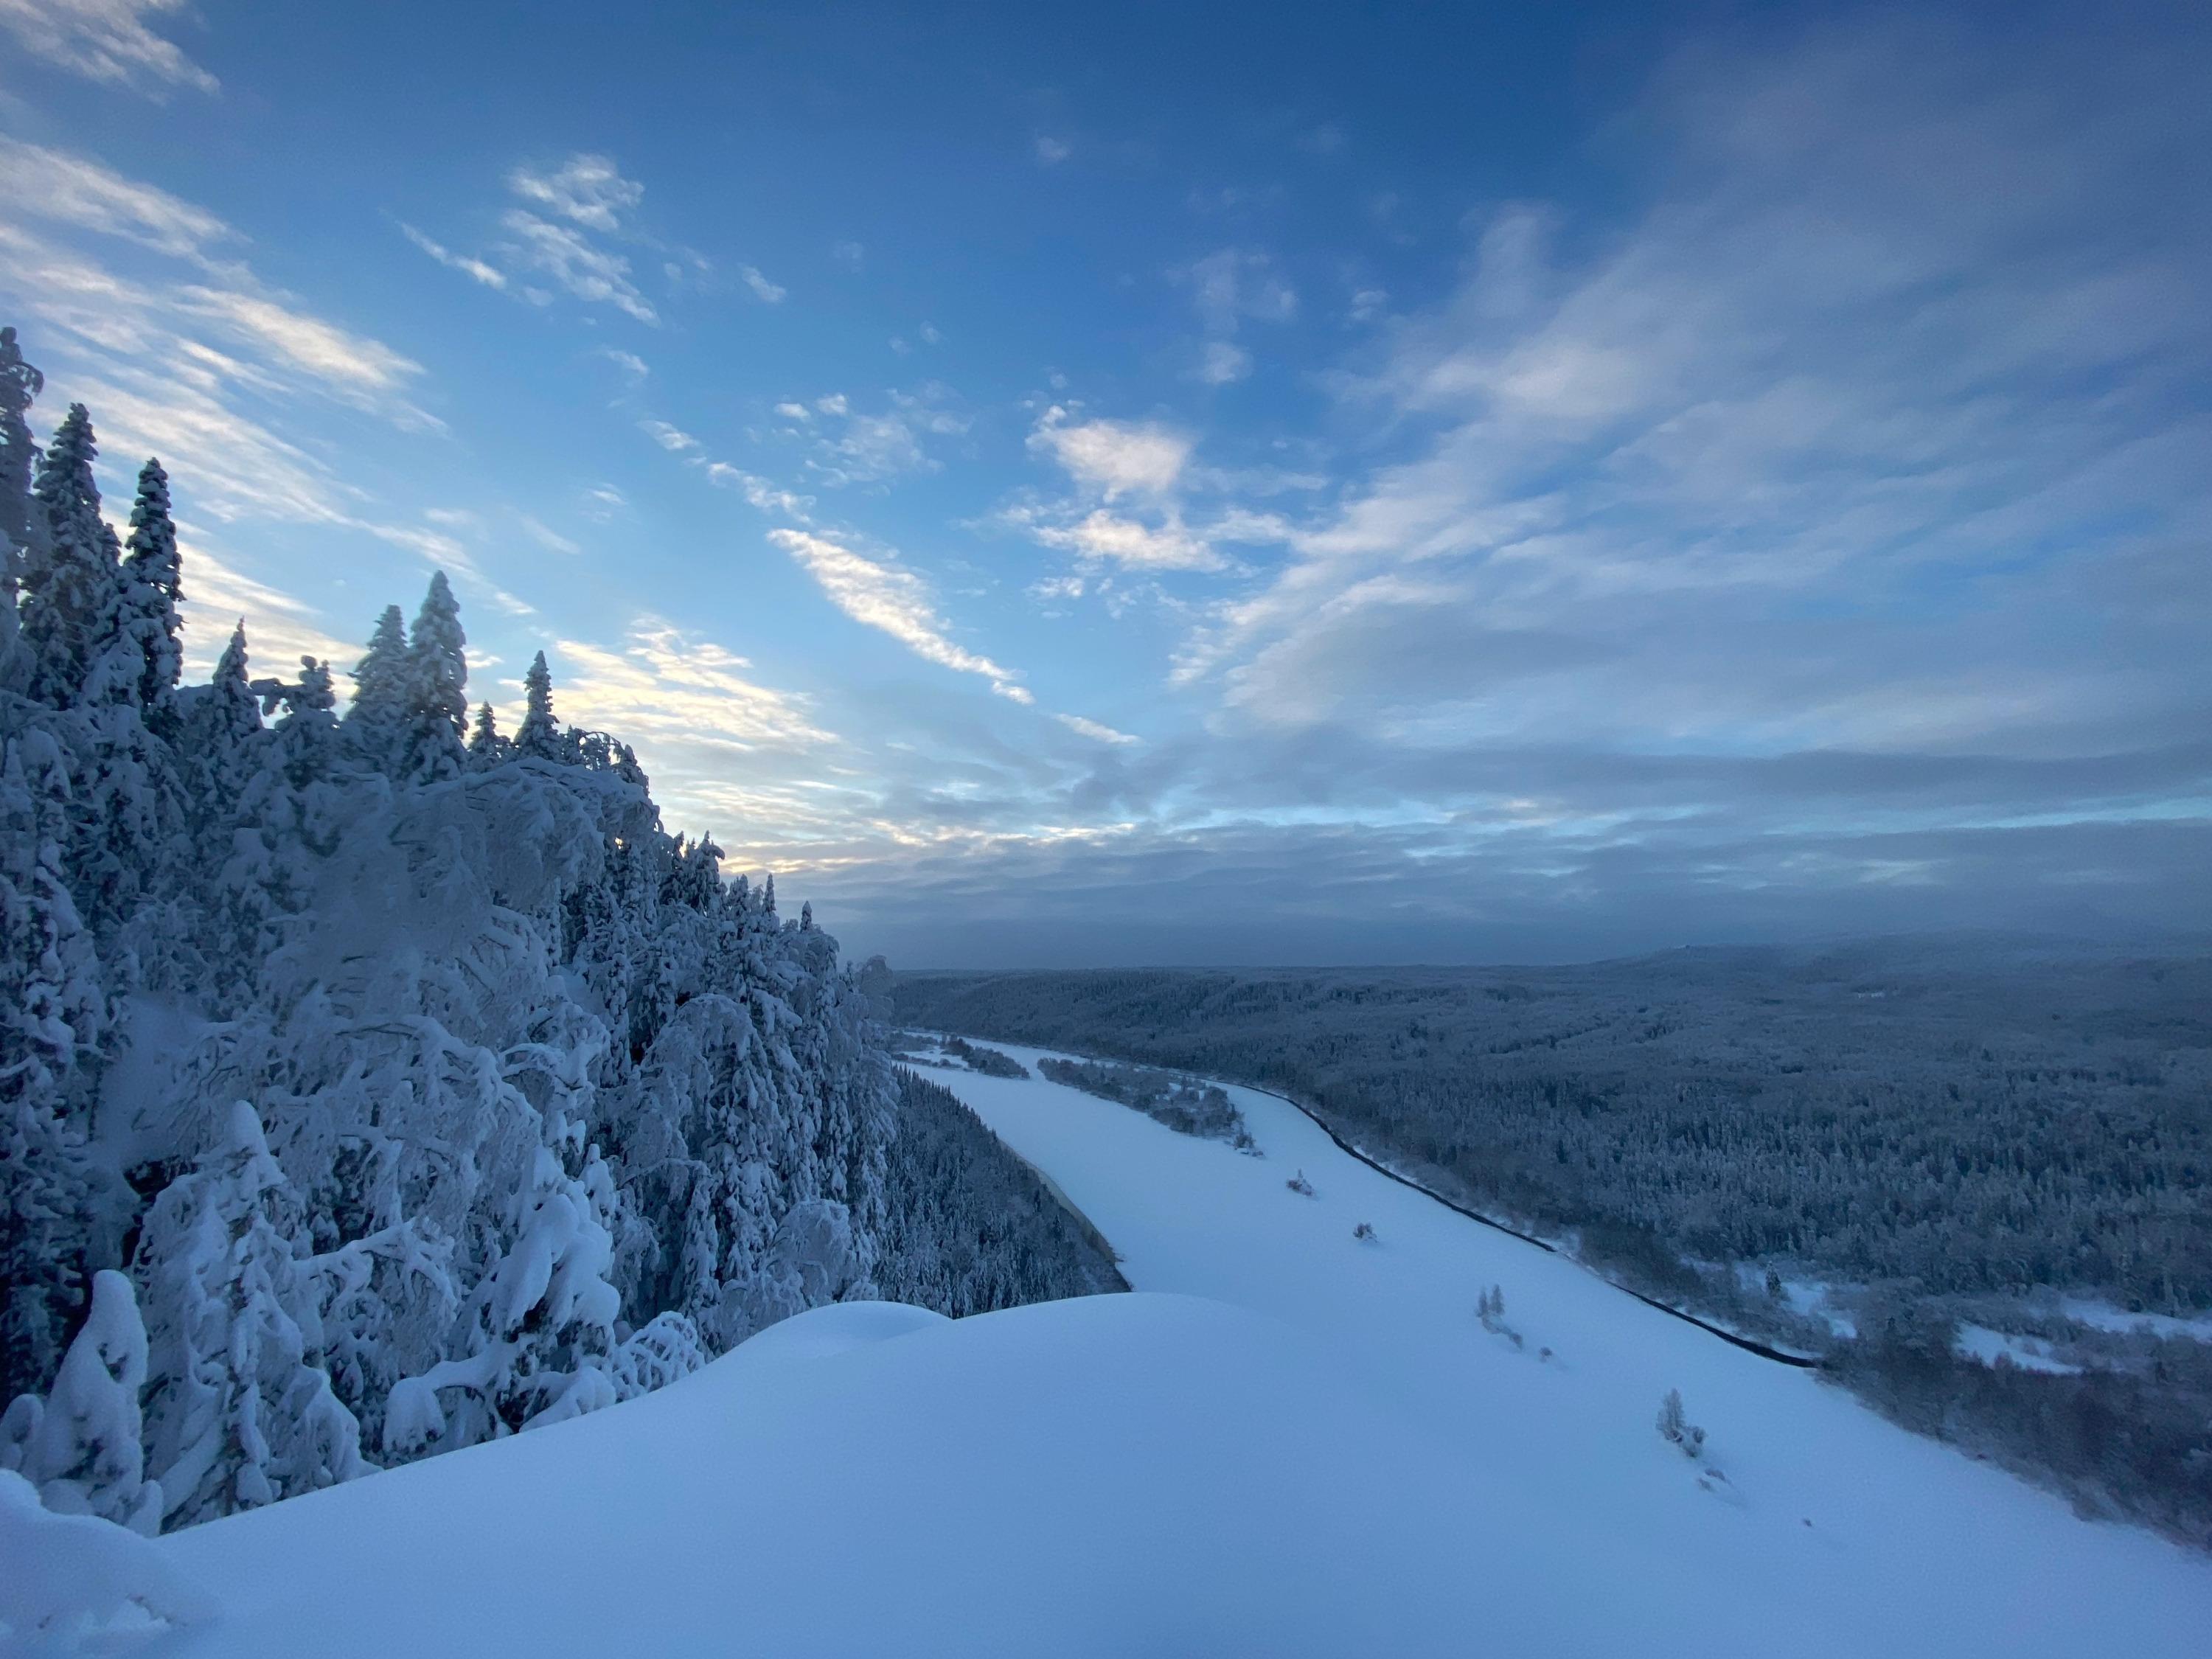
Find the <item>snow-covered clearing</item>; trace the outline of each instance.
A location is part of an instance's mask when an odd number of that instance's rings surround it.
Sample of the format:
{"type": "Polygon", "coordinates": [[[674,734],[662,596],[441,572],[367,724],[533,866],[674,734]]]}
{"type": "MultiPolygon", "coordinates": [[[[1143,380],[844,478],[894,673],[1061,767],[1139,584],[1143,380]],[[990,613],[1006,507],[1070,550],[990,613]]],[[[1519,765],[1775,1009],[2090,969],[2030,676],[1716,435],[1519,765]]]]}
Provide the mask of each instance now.
{"type": "Polygon", "coordinates": [[[2048,1343],[2039,1339],[2014,1335],[1977,1324],[1968,1323],[1960,1326],[1954,1351],[1986,1364],[1996,1364],[2001,1360],[2023,1369],[2063,1376],[2080,1374],[2082,1368],[2052,1357],[2048,1343]]]}

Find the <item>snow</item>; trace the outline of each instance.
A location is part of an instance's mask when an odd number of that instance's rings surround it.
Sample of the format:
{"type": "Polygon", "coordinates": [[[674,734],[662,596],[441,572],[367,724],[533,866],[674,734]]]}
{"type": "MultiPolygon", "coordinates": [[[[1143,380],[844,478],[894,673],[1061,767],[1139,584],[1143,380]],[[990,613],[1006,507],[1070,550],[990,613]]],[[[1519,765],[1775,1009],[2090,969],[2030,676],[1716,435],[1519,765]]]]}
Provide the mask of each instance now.
{"type": "Polygon", "coordinates": [[[1570,1262],[1469,1221],[1349,1158],[1286,1102],[1232,1090],[1266,1158],[1176,1133],[1130,1109],[1053,1084],[957,1074],[957,1092],[1114,1240],[1135,1291],[953,1321],[887,1304],[850,1304],[799,1315],[654,1395],[188,1529],[151,1545],[168,1573],[210,1594],[222,1616],[161,1638],[161,1654],[234,1659],[506,1655],[1015,1656],[1697,1656],[2199,1655],[2212,1618],[2212,1566],[2142,1530],[2076,1520],[2060,1501],[1887,1424],[1810,1374],[1758,1358],[1641,1304],[1570,1262]],[[1654,1431],[1655,1413],[1671,1389],[1709,1438],[1694,1461],[1654,1431]],[[1482,1330],[1477,1296],[1498,1285],[1520,1348],[1482,1330]],[[1315,1196],[1284,1187],[1303,1168],[1315,1196]]]}
{"type": "MultiPolygon", "coordinates": [[[[222,1601],[222,1622],[176,1640],[163,1654],[264,1659],[593,1655],[928,1656],[1265,1656],[1619,1654],[1623,1631],[1666,1620],[1677,1601],[1662,1547],[1600,1523],[1581,1536],[1528,1534],[1495,1477],[1455,1467],[1418,1426],[1369,1395],[1313,1337],[1262,1315],[1171,1294],[1085,1297],[952,1322],[882,1305],[833,1306],[799,1316],[679,1383],[604,1412],[204,1525],[161,1540],[171,1561],[222,1601]],[[1619,1589],[1590,1596],[1593,1577],[1619,1574],[1619,1589]]],[[[1638,1642],[1641,1653],[1753,1651],[1782,1611],[1747,1595],[1704,1608],[1678,1638],[1638,1642]]]]}
{"type": "Polygon", "coordinates": [[[2142,1331],[2163,1340],[2184,1340],[2212,1343],[2212,1314],[2185,1317],[2126,1310],[2107,1304],[2082,1298],[2063,1298],[2061,1304],[2067,1317],[2095,1328],[2123,1334],[2142,1331]]]}
{"type": "Polygon", "coordinates": [[[1994,1366],[2001,1358],[2015,1367],[2055,1375],[2080,1375],[2082,1367],[2054,1358],[2049,1352],[2049,1345],[2038,1339],[2021,1336],[1966,1322],[1959,1327],[1954,1345],[1956,1352],[1994,1366]]]}
{"type": "Polygon", "coordinates": [[[153,1620],[181,1626],[209,1621],[216,1612],[206,1594],[174,1566],[158,1546],[130,1529],[88,1515],[58,1514],[41,1505],[37,1490],[21,1474],[0,1469],[0,1654],[67,1651],[82,1635],[114,1632],[149,1633],[153,1620]]]}

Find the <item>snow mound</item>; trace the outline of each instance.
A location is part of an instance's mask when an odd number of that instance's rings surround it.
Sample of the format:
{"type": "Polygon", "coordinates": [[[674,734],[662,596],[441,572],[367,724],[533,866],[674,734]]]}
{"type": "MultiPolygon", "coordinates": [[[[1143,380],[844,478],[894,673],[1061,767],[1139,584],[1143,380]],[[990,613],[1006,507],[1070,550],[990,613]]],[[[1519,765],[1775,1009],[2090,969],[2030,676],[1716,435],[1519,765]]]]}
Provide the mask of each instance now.
{"type": "MultiPolygon", "coordinates": [[[[1267,1655],[1279,1659],[1607,1651],[1576,1636],[1576,1584],[1592,1571],[1572,1540],[1554,1540],[1540,1571],[1482,1489],[1338,1370],[1325,1348],[1276,1320],[1194,1297],[1135,1293],[1048,1304],[947,1322],[886,1306],[854,1305],[804,1316],[766,1354],[805,1352],[818,1336],[850,1341],[799,1364],[764,1364],[750,1345],[671,1388],[589,1416],[200,1526],[159,1540],[172,1562],[216,1588],[227,1611],[219,1633],[185,1632],[164,1654],[233,1659],[443,1659],[443,1656],[772,1656],[778,1659],[1267,1655]],[[1479,1618],[1467,1600],[1472,1574],[1484,1585],[1479,1618]]],[[[1731,1608],[1713,1609],[1705,1632],[1735,1651],[1755,1650],[1731,1608]]],[[[1632,1595],[1606,1620],[1650,1620],[1659,1612],[1632,1595]]]]}
{"type": "Polygon", "coordinates": [[[891,1302],[852,1302],[820,1306],[778,1322],[749,1339],[732,1355],[744,1364],[823,1358],[952,1322],[931,1310],[891,1302]]]}
{"type": "Polygon", "coordinates": [[[216,1604],[151,1541],[125,1528],[93,1516],[57,1514],[42,1507],[36,1487],[17,1473],[0,1469],[0,1656],[73,1652],[92,1639],[117,1635],[117,1626],[146,1633],[154,1620],[176,1626],[203,1625],[215,1618],[216,1604]]]}

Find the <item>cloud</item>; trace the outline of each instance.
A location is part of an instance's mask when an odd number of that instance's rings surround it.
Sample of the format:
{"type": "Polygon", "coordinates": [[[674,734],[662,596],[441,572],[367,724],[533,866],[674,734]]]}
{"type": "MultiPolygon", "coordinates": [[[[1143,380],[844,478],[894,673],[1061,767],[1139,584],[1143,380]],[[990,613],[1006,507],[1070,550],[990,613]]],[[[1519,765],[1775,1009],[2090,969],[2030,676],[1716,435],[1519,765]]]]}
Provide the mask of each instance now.
{"type": "Polygon", "coordinates": [[[439,264],[465,274],[480,284],[503,292],[509,284],[505,273],[480,258],[455,253],[411,225],[400,221],[399,228],[409,241],[439,264]]]}
{"type": "Polygon", "coordinates": [[[787,289],[770,281],[756,267],[745,264],[738,267],[738,274],[744,283],[757,298],[769,304],[781,303],[787,296],[787,289]]]}
{"type": "Polygon", "coordinates": [[[699,440],[690,434],[664,421],[648,418],[639,420],[638,427],[663,448],[672,453],[680,453],[699,450],[702,447],[699,440]]]}
{"type": "Polygon", "coordinates": [[[623,177],[611,160],[603,155],[579,153],[551,173],[542,173],[518,166],[508,175],[508,186],[515,194],[586,228],[611,234],[622,231],[623,216],[643,199],[643,185],[623,177]]]}
{"type": "Polygon", "coordinates": [[[1295,289],[1275,273],[1267,254],[1250,249],[1223,249],[1195,262],[1181,275],[1192,289],[1194,307],[1207,333],[1224,338],[1236,332],[1241,321],[1249,319],[1275,323],[1285,322],[1297,314],[1298,301],[1295,289]]]}
{"type": "Polygon", "coordinates": [[[584,550],[579,544],[553,530],[532,515],[524,514],[517,515],[515,522],[535,543],[549,550],[573,556],[580,555],[584,550]]]}
{"type": "Polygon", "coordinates": [[[301,655],[313,655],[343,671],[350,667],[362,648],[327,634],[317,612],[304,602],[249,576],[188,525],[180,527],[179,544],[183,574],[183,640],[186,677],[198,679],[210,674],[239,622],[245,623],[255,675],[295,675],[301,655]]]}
{"type": "Polygon", "coordinates": [[[215,215],[108,170],[90,158],[0,141],[0,184],[15,210],[0,222],[0,296],[55,386],[93,408],[109,454],[159,453],[191,491],[198,514],[219,524],[257,516],[301,524],[367,526],[364,494],[281,431],[296,417],[284,407],[306,398],[346,405],[412,430],[437,430],[440,423],[411,398],[424,370],[404,353],[313,312],[295,298],[262,283],[245,263],[220,257],[241,240],[215,215]],[[127,273],[95,248],[98,239],[112,239],[172,262],[167,269],[135,259],[127,273]]]}
{"type": "Polygon", "coordinates": [[[159,100],[169,87],[179,86],[212,94],[220,89],[216,79],[193,62],[174,43],[155,33],[145,20],[172,13],[189,12],[188,0],[0,0],[0,25],[32,56],[100,83],[127,87],[159,100]]]}
{"type": "Polygon", "coordinates": [[[753,474],[723,461],[706,462],[704,470],[709,481],[718,486],[737,489],[757,511],[788,517],[802,524],[809,522],[814,498],[781,489],[753,474]]]}
{"type": "Polygon", "coordinates": [[[918,395],[894,391],[888,395],[888,407],[878,412],[856,411],[843,394],[817,399],[814,410],[826,420],[843,422],[833,429],[824,429],[816,440],[806,468],[825,483],[834,487],[879,483],[908,473],[937,471],[941,465],[925,446],[927,438],[956,436],[969,430],[969,418],[948,404],[946,389],[932,382],[918,395]]]}
{"type": "Polygon", "coordinates": [[[842,240],[834,244],[830,251],[833,260],[848,271],[857,272],[862,268],[865,258],[865,250],[861,243],[853,240],[842,240]]]}
{"type": "Polygon", "coordinates": [[[828,816],[822,793],[811,799],[787,782],[795,771],[821,766],[815,751],[836,748],[841,739],[819,724],[811,698],[759,684],[747,659],[696,633],[647,613],[633,622],[617,647],[562,637],[547,653],[554,665],[556,710],[566,722],[612,732],[634,747],[651,778],[665,819],[694,833],[705,829],[768,839],[781,832],[819,833],[828,816]]]}
{"type": "Polygon", "coordinates": [[[511,210],[500,221],[513,240],[508,252],[518,263],[548,277],[574,296],[587,302],[610,304],[643,324],[658,325],[658,312],[633,283],[628,258],[597,246],[578,229],[553,222],[523,210],[511,210]]]}
{"type": "Polygon", "coordinates": [[[933,464],[910,426],[896,413],[852,415],[838,437],[823,441],[820,456],[807,465],[831,485],[874,482],[930,467],[933,464]]]}
{"type": "Polygon", "coordinates": [[[839,608],[853,619],[890,635],[927,660],[953,670],[988,678],[994,692],[1016,702],[1029,703],[1033,698],[1011,671],[951,641],[947,622],[936,611],[926,582],[910,569],[866,557],[828,538],[797,530],[780,529],[768,532],[770,541],[791,555],[839,608]]]}
{"type": "Polygon", "coordinates": [[[1160,495],[1170,491],[1180,479],[1193,447],[1191,439],[1162,426],[1120,422],[1102,419],[1068,424],[1068,410],[1056,404],[1048,410],[1028,440],[1031,449],[1050,454],[1079,483],[1098,490],[1109,502],[1127,494],[1160,495]]]}
{"type": "Polygon", "coordinates": [[[1052,718],[1071,731],[1097,742],[1119,746],[1136,745],[1142,742],[1141,738],[1081,716],[1066,714],[1055,714],[1052,718]]]}
{"type": "Polygon", "coordinates": [[[372,338],[358,335],[260,295],[242,289],[192,286],[176,291],[180,308],[210,319],[231,337],[258,344],[291,368],[351,398],[356,395],[372,404],[421,374],[421,366],[372,338]]]}
{"type": "Polygon", "coordinates": [[[1605,234],[1540,205],[1508,206],[1480,224],[1465,281],[1445,305],[1402,320],[1380,369],[1343,384],[1343,416],[1403,438],[1328,511],[1286,527],[1295,557],[1266,584],[1213,611],[1187,646],[1185,676],[1221,675],[1226,706],[1249,719],[1350,721],[1378,743],[1421,733],[1662,750],[1686,744],[1780,754],[1802,744],[1958,749],[2125,744],[2182,725],[2180,659],[2132,622],[2067,617],[2093,571],[2190,533],[2212,510],[2212,491],[2181,454],[2204,434],[2172,389],[2209,359],[2203,283],[2183,252],[2212,240],[2203,204],[2158,206],[2142,181],[2212,136],[2201,105],[2142,98],[2143,66],[2112,45],[2026,63],[2050,45],[1991,45],[1903,22],[1881,31],[1808,32],[1787,46],[1705,46],[1668,66],[1637,120],[1653,144],[1627,219],[1605,234]],[[1531,649],[1564,670],[1532,682],[1531,649]]]}
{"type": "Polygon", "coordinates": [[[1248,377],[1251,371],[1253,360],[1249,352],[1231,342],[1217,340],[1206,343],[1201,354],[1196,377],[1203,383],[1212,386],[1231,384],[1248,377]]]}
{"type": "Polygon", "coordinates": [[[1041,166],[1051,167],[1066,161],[1073,154],[1072,145],[1055,137],[1040,135],[1033,142],[1033,155],[1041,166]]]}
{"type": "Polygon", "coordinates": [[[1017,508],[1012,517],[1042,545],[1073,553],[1085,559],[1115,562],[1134,569],[1218,571],[1225,562],[1205,539],[1188,532],[1176,515],[1155,528],[1098,507],[1070,524],[1055,524],[1017,508]]]}
{"type": "Polygon", "coordinates": [[[210,248],[241,239],[217,216],[147,184],[127,179],[88,157],[27,143],[0,134],[0,188],[15,215],[125,239],[167,255],[206,264],[210,248]]]}
{"type": "Polygon", "coordinates": [[[633,353],[616,348],[601,347],[599,355],[617,367],[634,383],[641,382],[649,378],[651,374],[650,367],[643,359],[633,353]]]}

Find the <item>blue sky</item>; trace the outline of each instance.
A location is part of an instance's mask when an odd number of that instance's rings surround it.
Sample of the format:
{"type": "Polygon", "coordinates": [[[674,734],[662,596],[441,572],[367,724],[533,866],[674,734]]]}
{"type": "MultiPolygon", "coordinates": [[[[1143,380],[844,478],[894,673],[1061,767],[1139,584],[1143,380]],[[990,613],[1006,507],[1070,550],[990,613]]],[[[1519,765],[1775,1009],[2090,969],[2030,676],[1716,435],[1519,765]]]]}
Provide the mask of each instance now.
{"type": "Polygon", "coordinates": [[[41,421],[91,404],[116,495],[149,452],[173,475],[201,661],[242,613],[263,667],[313,651],[351,664],[377,611],[447,568],[464,599],[477,695],[513,714],[530,652],[548,650],[562,714],[635,742],[669,817],[815,902],[848,945],[910,963],[1559,959],[1707,941],[1983,925],[2101,929],[2210,926],[2212,524],[2212,40],[2201,8],[1413,8],[896,6],[186,6],[158,0],[0,0],[0,309],[49,378],[41,421]]]}

